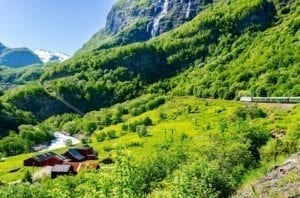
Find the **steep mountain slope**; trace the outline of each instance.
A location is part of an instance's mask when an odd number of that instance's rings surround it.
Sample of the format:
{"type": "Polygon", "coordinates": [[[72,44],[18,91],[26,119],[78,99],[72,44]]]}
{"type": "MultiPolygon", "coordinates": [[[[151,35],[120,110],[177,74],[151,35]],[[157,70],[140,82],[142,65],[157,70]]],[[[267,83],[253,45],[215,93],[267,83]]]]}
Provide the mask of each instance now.
{"type": "MultiPolygon", "coordinates": [[[[199,15],[175,29],[147,41],[128,44],[115,42],[115,37],[108,46],[102,45],[98,49],[75,57],[62,63],[56,63],[46,68],[40,77],[26,85],[5,92],[1,99],[14,113],[19,109],[29,111],[39,119],[51,117],[35,126],[27,125],[19,127],[19,134],[13,134],[0,139],[0,152],[11,155],[27,152],[36,144],[51,139],[51,131],[62,130],[85,136],[84,142],[89,142],[100,154],[101,160],[106,157],[116,163],[98,171],[84,171],[75,176],[60,177],[55,180],[46,179],[33,184],[25,183],[0,186],[0,197],[62,197],[200,197],[229,197],[242,185],[245,177],[269,164],[276,164],[275,158],[297,152],[300,148],[300,105],[295,105],[288,109],[281,109],[279,105],[244,104],[236,101],[214,100],[210,98],[237,99],[242,95],[265,96],[299,96],[300,2],[291,0],[233,0],[227,1],[219,0],[212,6],[207,6],[199,15]],[[74,111],[71,105],[86,115],[63,114],[74,111]]],[[[6,159],[0,171],[7,178],[11,175],[3,166],[11,168],[11,164],[20,168],[25,155],[6,159]]],[[[283,179],[284,182],[295,181],[295,174],[283,179]]],[[[148,1],[133,1],[140,5],[148,1]]],[[[283,183],[279,182],[275,184],[280,187],[283,183]]],[[[160,1],[162,5],[167,1],[160,1]]]]}
{"type": "MultiPolygon", "coordinates": [[[[283,95],[296,97],[299,93],[299,9],[298,2],[291,1],[284,3],[269,2],[264,0],[248,1],[236,0],[229,3],[221,1],[206,9],[191,21],[176,29],[144,43],[136,43],[104,50],[97,50],[71,59],[60,64],[56,64],[46,69],[40,79],[42,83],[37,90],[44,88],[46,91],[37,92],[33,95],[27,94],[26,98],[16,90],[10,91],[7,95],[6,100],[25,110],[31,111],[44,118],[62,111],[51,108],[52,112],[45,110],[39,101],[40,99],[50,97],[48,93],[55,94],[80,110],[85,112],[104,107],[136,97],[146,92],[164,93],[169,92],[180,95],[194,95],[202,97],[209,97],[230,99],[237,98],[242,94],[261,96],[283,95]],[[36,101],[34,108],[28,105],[31,101],[36,101]],[[256,59],[258,52],[266,55],[256,59]]],[[[32,93],[23,86],[23,91],[32,93]]]]}
{"type": "Polygon", "coordinates": [[[216,54],[211,58],[205,62],[208,64],[196,63],[195,66],[187,70],[178,76],[171,80],[175,88],[174,92],[180,95],[194,95],[200,97],[208,97],[230,99],[245,95],[268,96],[300,96],[300,38],[299,23],[300,19],[299,14],[299,2],[290,3],[286,4],[282,3],[277,5],[278,10],[273,25],[264,31],[252,32],[248,32],[238,37],[223,37],[219,44],[224,47],[216,50],[220,54],[216,54]],[[189,78],[185,78],[188,74],[189,78]]]}
{"type": "Polygon", "coordinates": [[[39,57],[30,50],[27,48],[9,48],[0,43],[0,65],[8,66],[13,67],[21,67],[29,65],[34,64],[42,63],[39,57]]]}
{"type": "Polygon", "coordinates": [[[119,0],[113,7],[108,15],[107,20],[106,27],[102,29],[93,36],[77,53],[78,54],[98,48],[103,48],[103,49],[119,45],[123,45],[139,41],[144,41],[160,35],[160,34],[175,28],[192,19],[208,5],[213,3],[213,0],[145,0],[141,1],[131,0],[119,0]]]}
{"type": "Polygon", "coordinates": [[[27,124],[34,124],[36,121],[31,113],[22,111],[11,105],[3,102],[0,99],[0,140],[3,136],[7,135],[8,130],[17,130],[19,125],[26,123],[27,124]]]}
{"type": "Polygon", "coordinates": [[[39,57],[42,61],[44,63],[61,62],[62,62],[70,58],[70,56],[66,54],[58,52],[52,52],[47,50],[37,49],[38,50],[34,50],[34,53],[39,56],[39,57]]]}

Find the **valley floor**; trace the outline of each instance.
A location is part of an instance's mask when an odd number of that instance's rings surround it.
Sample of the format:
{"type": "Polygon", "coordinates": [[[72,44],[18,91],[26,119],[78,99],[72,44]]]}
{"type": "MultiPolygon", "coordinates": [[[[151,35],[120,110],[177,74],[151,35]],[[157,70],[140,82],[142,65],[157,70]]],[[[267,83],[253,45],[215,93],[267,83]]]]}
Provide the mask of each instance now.
{"type": "MultiPolygon", "coordinates": [[[[269,130],[275,137],[286,131],[291,131],[292,127],[299,121],[299,105],[284,108],[268,104],[250,105],[234,101],[200,99],[195,97],[169,97],[164,104],[157,108],[137,116],[126,115],[125,122],[109,126],[94,132],[90,138],[89,143],[99,154],[100,161],[106,158],[118,158],[124,154],[130,156],[134,159],[127,163],[136,163],[132,168],[149,166],[149,171],[155,171],[146,175],[156,174],[155,170],[161,166],[160,161],[168,168],[157,171],[167,171],[159,174],[151,183],[149,195],[154,197],[164,195],[172,198],[172,191],[177,182],[184,182],[180,186],[188,185],[189,177],[195,174],[193,177],[208,182],[206,175],[197,175],[198,167],[204,168],[208,174],[214,173],[230,178],[227,174],[233,174],[231,171],[238,171],[243,168],[240,174],[245,174],[247,164],[250,157],[246,147],[250,142],[245,137],[259,132],[257,130],[263,130],[257,134],[259,138],[264,138],[264,133],[269,130]],[[125,127],[142,120],[150,117],[151,123],[147,128],[148,134],[140,137],[139,132],[131,131],[125,127]],[[115,137],[99,140],[99,134],[113,130],[117,133],[115,137]],[[183,159],[178,161],[174,160],[182,152],[189,152],[183,159]],[[229,172],[223,172],[219,166],[224,166],[230,170],[229,172]],[[170,153],[173,147],[178,152],[170,153]],[[182,181],[176,181],[182,176],[182,181]],[[233,170],[231,166],[237,166],[233,170]],[[195,169],[195,173],[189,172],[195,169]],[[248,141],[243,143],[239,141],[248,141]]],[[[35,154],[31,153],[7,158],[4,162],[0,162],[0,181],[6,183],[21,179],[27,170],[33,173],[40,170],[36,168],[26,168],[22,167],[23,160],[35,154]]],[[[274,172],[265,177],[274,177],[276,181],[273,185],[273,180],[264,179],[253,186],[258,195],[266,193],[261,186],[266,186],[260,182],[265,182],[270,190],[274,185],[278,186],[280,192],[290,185],[279,186],[287,183],[297,181],[296,187],[291,183],[291,190],[299,187],[299,155],[295,155],[289,160],[297,172],[278,177],[274,172]],[[294,164],[295,158],[298,164],[294,164]]],[[[114,178],[119,165],[100,169],[100,172],[95,174],[95,178],[100,177],[114,178]]],[[[273,154],[266,148],[259,146],[262,158],[261,167],[266,162],[272,161],[273,154]]],[[[281,174],[280,170],[292,166],[286,163],[274,170],[281,174]]],[[[252,191],[245,191],[238,195],[247,197],[252,191]]],[[[242,175],[231,175],[238,178],[235,182],[241,180],[242,175]]],[[[64,148],[57,151],[59,154],[68,148],[64,148]]],[[[274,140],[272,138],[268,141],[267,146],[274,140]]],[[[298,192],[292,191],[293,195],[298,192]]],[[[231,193],[224,190],[224,193],[231,193]]],[[[85,177],[80,176],[76,179],[85,177]]],[[[222,192],[216,191],[217,194],[222,192]]]]}

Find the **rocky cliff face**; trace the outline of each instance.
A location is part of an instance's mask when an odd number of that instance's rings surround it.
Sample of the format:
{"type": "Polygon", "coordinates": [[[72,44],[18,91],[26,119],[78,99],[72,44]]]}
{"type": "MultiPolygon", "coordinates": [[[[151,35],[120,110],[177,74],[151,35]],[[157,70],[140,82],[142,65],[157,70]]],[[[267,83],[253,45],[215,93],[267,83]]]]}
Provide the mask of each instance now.
{"type": "Polygon", "coordinates": [[[157,36],[162,33],[178,26],[194,17],[202,10],[204,6],[213,2],[213,0],[151,0],[143,1],[127,0],[123,0],[118,2],[112,9],[107,18],[106,30],[110,35],[114,35],[123,30],[137,21],[143,19],[147,21],[142,28],[146,31],[143,32],[148,35],[149,38],[157,36]]]}
{"type": "Polygon", "coordinates": [[[300,151],[287,159],[283,165],[277,166],[265,176],[258,181],[254,183],[239,190],[232,198],[241,198],[264,197],[300,197],[300,151]]]}
{"type": "Polygon", "coordinates": [[[80,51],[88,51],[102,46],[104,48],[113,46],[117,44],[120,45],[139,41],[143,41],[158,36],[163,33],[177,27],[185,22],[190,20],[196,16],[206,5],[213,3],[214,0],[119,0],[113,7],[108,15],[107,20],[106,27],[102,29],[91,38],[91,40],[86,43],[80,51]]]}

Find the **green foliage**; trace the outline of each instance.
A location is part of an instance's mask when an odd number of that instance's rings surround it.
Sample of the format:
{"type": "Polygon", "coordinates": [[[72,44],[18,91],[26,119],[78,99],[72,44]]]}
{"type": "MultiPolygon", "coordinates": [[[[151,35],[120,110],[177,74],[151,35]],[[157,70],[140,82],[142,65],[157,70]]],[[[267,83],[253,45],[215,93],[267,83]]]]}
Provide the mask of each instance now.
{"type": "Polygon", "coordinates": [[[97,142],[103,142],[106,138],[107,136],[105,132],[100,132],[96,134],[96,138],[97,142]]]}
{"type": "Polygon", "coordinates": [[[114,130],[110,130],[106,132],[106,134],[108,138],[109,139],[113,139],[117,138],[116,131],[114,130]]]}
{"type": "Polygon", "coordinates": [[[239,107],[235,109],[233,114],[232,117],[233,120],[246,120],[247,118],[251,119],[260,118],[264,118],[266,117],[266,113],[261,109],[255,105],[253,106],[243,107],[239,107]]]}
{"type": "Polygon", "coordinates": [[[31,171],[26,171],[23,179],[22,180],[22,181],[32,183],[33,182],[32,175],[30,172],[31,171]]]}
{"type": "Polygon", "coordinates": [[[6,103],[0,100],[0,138],[6,135],[9,130],[17,130],[19,125],[24,124],[32,124],[36,123],[36,120],[32,114],[28,112],[23,111],[18,109],[14,106],[8,103],[6,103]]]}
{"type": "MultiPolygon", "coordinates": [[[[68,61],[45,68],[40,80],[44,84],[48,84],[55,94],[63,97],[63,99],[85,112],[105,107],[137,97],[146,91],[153,93],[160,93],[171,92],[177,95],[194,95],[200,97],[206,97],[230,99],[235,99],[242,91],[248,91],[253,95],[291,95],[297,92],[298,76],[296,58],[298,50],[295,46],[296,37],[292,34],[289,26],[296,14],[294,6],[287,15],[279,15],[272,3],[263,0],[247,1],[243,0],[227,3],[217,2],[213,7],[208,7],[198,16],[191,21],[170,32],[143,43],[137,43],[106,49],[101,49],[79,55],[68,61]],[[277,14],[282,20],[278,23],[271,23],[277,14]],[[282,25],[286,28],[277,28],[282,25]]],[[[146,104],[141,104],[131,109],[130,113],[135,116],[155,107],[156,103],[161,104],[163,99],[146,104]]],[[[12,97],[10,101],[17,103],[25,98],[12,97]]],[[[113,118],[113,124],[121,121],[120,114],[113,118]]],[[[31,96],[27,96],[26,101],[30,100],[31,96]]],[[[32,109],[27,107],[26,109],[32,111],[32,109]]],[[[31,93],[32,97],[37,96],[31,93]]]]}
{"type": "Polygon", "coordinates": [[[148,132],[148,130],[146,126],[142,125],[138,126],[137,132],[139,137],[141,137],[139,138],[145,137],[149,135],[148,132]]]}
{"type": "MultiPolygon", "coordinates": [[[[148,116],[152,121],[158,119],[158,112],[169,110],[167,120],[163,120],[147,129],[152,134],[146,138],[140,139],[134,134],[128,134],[118,138],[99,143],[93,143],[92,146],[104,156],[113,156],[114,164],[109,165],[110,168],[93,171],[81,172],[76,176],[70,176],[60,177],[55,180],[45,179],[40,182],[30,186],[26,184],[10,185],[0,187],[0,197],[8,197],[12,194],[23,196],[24,191],[32,197],[44,196],[49,197],[65,195],[75,197],[87,196],[92,197],[113,197],[117,196],[140,197],[154,196],[159,197],[167,196],[172,197],[227,197],[232,195],[250,171],[260,169],[260,164],[274,160],[274,151],[278,152],[278,155],[286,153],[287,145],[298,145],[295,149],[299,148],[297,134],[298,128],[299,110],[297,106],[290,110],[258,106],[267,114],[263,119],[259,116],[251,117],[249,112],[251,108],[238,102],[215,100],[204,101],[197,98],[185,97],[177,97],[171,99],[157,110],[148,112],[138,117],[129,118],[128,123],[141,122],[148,116]],[[274,129],[274,124],[286,129],[276,151],[269,129],[274,129]],[[245,106],[246,112],[246,119],[231,120],[236,108],[245,106]],[[169,127],[176,128],[172,143],[166,140],[162,129],[169,127]],[[195,126],[206,125],[209,116],[210,130],[203,130],[201,127],[195,130],[195,126]],[[200,110],[196,112],[186,113],[188,105],[200,110]],[[198,125],[195,125],[194,118],[199,118],[198,125]],[[223,120],[227,127],[219,127],[223,120]],[[274,117],[278,117],[276,123],[273,122],[274,117]]],[[[120,130],[122,123],[104,128],[101,132],[96,132],[95,137],[110,130],[120,130]]]]}
{"type": "MultiPolygon", "coordinates": [[[[2,95],[1,115],[14,115],[15,106],[32,112],[39,118],[44,119],[53,114],[70,112],[58,105],[57,95],[88,114],[81,117],[70,114],[52,117],[36,126],[21,126],[18,134],[14,133],[0,140],[0,152],[6,155],[13,155],[29,151],[33,145],[43,140],[51,139],[50,129],[63,129],[72,133],[83,132],[88,135],[97,130],[95,137],[97,141],[94,145],[101,151],[113,153],[117,163],[109,170],[102,170],[94,172],[83,172],[74,177],[61,177],[55,180],[46,180],[30,186],[26,184],[4,186],[0,188],[0,197],[22,196],[36,197],[142,197],[160,195],[164,193],[172,197],[229,197],[238,188],[247,172],[258,167],[261,162],[273,160],[274,156],[299,151],[299,108],[296,107],[289,112],[282,110],[282,115],[276,115],[257,106],[244,106],[240,103],[220,102],[213,100],[197,101],[202,103],[197,110],[190,100],[184,105],[184,96],[170,101],[163,94],[209,98],[237,99],[245,94],[256,96],[290,96],[299,94],[299,62],[298,3],[291,0],[289,9],[283,9],[274,2],[259,0],[235,0],[228,3],[217,2],[213,7],[209,7],[193,20],[172,31],[146,42],[120,46],[114,42],[109,49],[101,49],[79,55],[68,61],[46,68],[39,79],[41,84],[35,82],[6,92],[2,95]],[[283,128],[282,139],[272,138],[271,131],[275,128],[283,128]],[[50,113],[40,114],[43,105],[50,103],[53,108],[50,113]],[[148,132],[155,135],[140,139],[130,132],[137,132],[140,137],[146,137],[148,132]],[[167,129],[172,129],[172,142],[168,140],[167,129]],[[116,131],[126,131],[123,136],[117,139],[116,131]],[[157,126],[158,132],[150,131],[157,126]],[[154,94],[137,97],[146,93],[154,94]],[[185,134],[176,134],[177,130],[185,134]]],[[[17,117],[34,117],[22,111],[17,117]]],[[[6,131],[21,124],[14,121],[6,131]]],[[[23,123],[30,123],[27,118],[23,123]]]]}
{"type": "Polygon", "coordinates": [[[32,147],[39,143],[51,140],[53,138],[53,134],[49,128],[44,126],[43,124],[42,124],[38,126],[26,125],[21,125],[19,128],[19,134],[13,133],[1,139],[0,140],[0,152],[4,153],[5,155],[10,156],[28,152],[32,151],[32,147]]]}

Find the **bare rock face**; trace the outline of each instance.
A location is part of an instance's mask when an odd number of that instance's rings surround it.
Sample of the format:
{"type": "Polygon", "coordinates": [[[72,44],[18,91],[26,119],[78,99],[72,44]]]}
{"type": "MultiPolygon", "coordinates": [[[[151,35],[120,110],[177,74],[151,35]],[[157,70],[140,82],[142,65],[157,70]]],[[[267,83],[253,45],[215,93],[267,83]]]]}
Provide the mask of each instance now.
{"type": "Polygon", "coordinates": [[[251,187],[246,188],[239,190],[234,197],[242,198],[261,197],[300,197],[300,153],[296,153],[286,160],[283,165],[276,167],[270,172],[265,176],[255,183],[251,185],[251,187]]]}
{"type": "Polygon", "coordinates": [[[131,25],[139,20],[143,19],[147,21],[142,28],[144,29],[144,34],[148,34],[148,38],[154,37],[173,28],[177,27],[183,23],[193,18],[207,5],[213,3],[213,0],[149,0],[145,1],[127,0],[121,0],[114,5],[107,18],[106,30],[108,34],[114,35],[121,31],[128,26],[131,25]]]}
{"type": "Polygon", "coordinates": [[[105,48],[114,46],[127,44],[140,41],[145,41],[151,38],[156,37],[163,33],[179,26],[187,21],[192,19],[207,6],[215,1],[213,0],[119,0],[112,8],[107,17],[106,27],[102,29],[93,36],[77,53],[81,53],[85,51],[90,51],[97,48],[105,48]]]}

